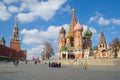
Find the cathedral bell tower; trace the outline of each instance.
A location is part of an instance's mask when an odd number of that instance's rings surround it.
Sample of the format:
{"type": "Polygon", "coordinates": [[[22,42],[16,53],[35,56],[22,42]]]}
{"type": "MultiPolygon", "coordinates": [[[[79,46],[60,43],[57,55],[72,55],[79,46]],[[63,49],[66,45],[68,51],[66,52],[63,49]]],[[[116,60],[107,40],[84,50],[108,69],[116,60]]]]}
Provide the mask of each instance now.
{"type": "Polygon", "coordinates": [[[72,12],[72,18],[70,26],[69,33],[73,38],[74,35],[74,28],[77,23],[77,21],[75,15],[75,9],[73,7],[72,12]]]}
{"type": "Polygon", "coordinates": [[[16,18],[16,22],[13,30],[12,37],[10,41],[10,48],[19,52],[20,50],[20,46],[19,33],[18,22],[18,18],[16,18]]]}
{"type": "Polygon", "coordinates": [[[100,38],[98,46],[98,58],[108,58],[108,53],[107,46],[105,38],[103,31],[103,30],[102,28],[100,38]]]}
{"type": "Polygon", "coordinates": [[[100,39],[98,46],[98,49],[101,50],[106,50],[107,48],[106,40],[105,39],[104,34],[102,29],[100,39]]]}
{"type": "Polygon", "coordinates": [[[72,12],[72,19],[70,24],[69,33],[68,34],[72,37],[70,39],[72,48],[74,45],[74,28],[77,23],[76,17],[75,14],[75,9],[73,7],[72,12]]]}

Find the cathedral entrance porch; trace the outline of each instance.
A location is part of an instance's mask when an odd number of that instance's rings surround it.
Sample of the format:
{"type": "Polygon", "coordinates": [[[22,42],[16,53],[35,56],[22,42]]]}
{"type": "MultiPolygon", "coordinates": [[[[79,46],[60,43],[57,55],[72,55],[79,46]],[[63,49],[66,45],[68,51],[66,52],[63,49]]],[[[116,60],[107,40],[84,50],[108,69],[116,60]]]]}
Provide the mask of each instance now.
{"type": "Polygon", "coordinates": [[[59,54],[61,54],[61,58],[58,59],[75,59],[76,57],[73,53],[63,52],[61,53],[59,54]]]}
{"type": "Polygon", "coordinates": [[[61,54],[61,59],[68,59],[68,53],[67,52],[63,52],[59,54],[61,54]]]}
{"type": "Polygon", "coordinates": [[[68,59],[75,59],[75,55],[73,54],[68,54],[68,59]]]}
{"type": "Polygon", "coordinates": [[[58,54],[61,56],[58,56],[58,59],[62,59],[60,60],[65,59],[82,59],[83,58],[83,54],[79,54],[66,52],[62,52],[58,54]]]}

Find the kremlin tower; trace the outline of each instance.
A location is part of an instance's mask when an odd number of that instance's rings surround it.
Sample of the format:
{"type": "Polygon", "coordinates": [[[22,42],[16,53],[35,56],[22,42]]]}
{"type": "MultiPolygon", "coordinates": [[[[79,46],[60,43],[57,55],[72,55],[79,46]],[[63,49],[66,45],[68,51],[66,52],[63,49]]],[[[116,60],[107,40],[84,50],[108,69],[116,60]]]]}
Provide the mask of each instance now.
{"type": "Polygon", "coordinates": [[[4,47],[6,42],[3,36],[2,39],[0,41],[0,45],[4,45],[4,47]]]}
{"type": "Polygon", "coordinates": [[[18,22],[18,18],[16,18],[16,20],[13,31],[11,40],[10,41],[10,49],[15,50],[17,54],[16,58],[19,59],[26,59],[26,50],[21,50],[19,37],[19,33],[18,22]]]}
{"type": "Polygon", "coordinates": [[[14,50],[20,51],[20,46],[19,33],[18,23],[18,19],[16,17],[16,22],[14,28],[11,40],[10,41],[10,48],[12,49],[16,49],[14,50]]]}
{"type": "Polygon", "coordinates": [[[7,47],[5,44],[6,42],[3,36],[2,39],[0,41],[0,56],[8,57],[14,59],[22,60],[26,60],[26,56],[27,52],[26,50],[21,50],[19,36],[19,31],[18,24],[18,20],[16,17],[16,22],[13,30],[12,37],[10,40],[10,47],[7,47]]]}

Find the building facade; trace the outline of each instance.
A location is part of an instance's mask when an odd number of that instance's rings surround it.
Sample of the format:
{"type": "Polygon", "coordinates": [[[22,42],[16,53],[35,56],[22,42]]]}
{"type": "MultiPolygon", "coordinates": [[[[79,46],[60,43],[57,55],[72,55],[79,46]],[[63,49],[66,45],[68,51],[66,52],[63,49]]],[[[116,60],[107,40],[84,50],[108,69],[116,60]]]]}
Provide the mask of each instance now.
{"type": "Polygon", "coordinates": [[[27,51],[25,50],[21,50],[19,36],[19,32],[18,23],[18,19],[16,19],[16,22],[13,30],[12,37],[10,40],[10,47],[7,47],[5,44],[6,40],[5,42],[4,36],[0,41],[0,56],[11,57],[11,58],[25,60],[26,59],[26,55],[27,51]]]}
{"type": "Polygon", "coordinates": [[[103,30],[102,28],[100,38],[98,46],[98,49],[96,53],[95,58],[100,58],[98,59],[103,58],[108,58],[109,57],[108,52],[107,46],[104,34],[103,30]]]}
{"type": "Polygon", "coordinates": [[[70,32],[66,33],[66,30],[62,27],[60,31],[60,37],[58,41],[58,51],[57,58],[60,59],[75,59],[88,58],[92,48],[92,43],[91,39],[92,33],[89,28],[89,26],[85,32],[84,31],[84,36],[83,33],[83,26],[79,23],[80,22],[76,20],[75,11],[75,9],[72,9],[72,18],[70,26],[69,31],[70,32]]]}

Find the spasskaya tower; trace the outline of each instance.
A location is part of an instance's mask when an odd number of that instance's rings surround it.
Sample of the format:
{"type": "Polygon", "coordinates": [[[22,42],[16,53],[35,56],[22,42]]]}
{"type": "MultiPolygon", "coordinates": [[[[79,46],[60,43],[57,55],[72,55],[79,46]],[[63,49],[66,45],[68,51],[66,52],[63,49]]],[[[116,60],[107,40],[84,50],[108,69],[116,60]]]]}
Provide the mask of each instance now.
{"type": "Polygon", "coordinates": [[[13,31],[11,40],[10,41],[10,48],[15,50],[19,52],[20,50],[20,46],[19,33],[18,22],[18,18],[16,18],[16,20],[13,31]]]}

